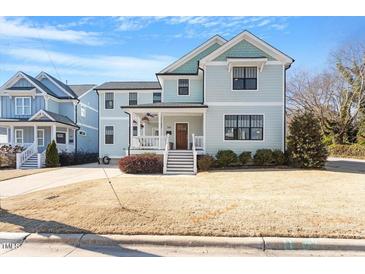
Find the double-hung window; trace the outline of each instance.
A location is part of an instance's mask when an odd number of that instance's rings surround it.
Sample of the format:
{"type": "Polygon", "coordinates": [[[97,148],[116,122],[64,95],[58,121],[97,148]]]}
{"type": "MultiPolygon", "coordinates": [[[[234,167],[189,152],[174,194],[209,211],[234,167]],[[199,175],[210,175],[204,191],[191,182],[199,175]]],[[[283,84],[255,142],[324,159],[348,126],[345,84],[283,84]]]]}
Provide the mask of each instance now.
{"type": "Polygon", "coordinates": [[[154,92],[153,95],[153,103],[160,103],[161,101],[161,92],[154,92]]]}
{"type": "Polygon", "coordinates": [[[224,118],[225,132],[224,136],[225,140],[263,140],[263,115],[225,115],[224,118]]]}
{"type": "Polygon", "coordinates": [[[178,82],[178,95],[189,95],[189,79],[179,79],[178,82]]]}
{"type": "Polygon", "coordinates": [[[15,129],[15,143],[17,144],[21,144],[21,146],[24,142],[23,129],[15,129]]]}
{"type": "Polygon", "coordinates": [[[37,141],[38,147],[43,147],[44,145],[44,129],[38,129],[37,132],[37,141]]]}
{"type": "Polygon", "coordinates": [[[235,90],[257,90],[257,67],[233,67],[233,75],[232,73],[233,79],[232,78],[233,83],[232,86],[234,91],[235,90]]]}
{"type": "Polygon", "coordinates": [[[30,115],[31,113],[31,97],[16,97],[15,100],[15,115],[30,115]]]}
{"type": "Polygon", "coordinates": [[[138,103],[138,96],[136,92],[130,92],[129,95],[129,105],[137,105],[138,103]]]}
{"type": "Polygon", "coordinates": [[[105,126],[105,144],[114,144],[114,127],[112,126],[105,126]]]}
{"type": "Polygon", "coordinates": [[[105,95],[105,109],[113,109],[114,107],[114,93],[112,92],[106,92],[105,95]]]}

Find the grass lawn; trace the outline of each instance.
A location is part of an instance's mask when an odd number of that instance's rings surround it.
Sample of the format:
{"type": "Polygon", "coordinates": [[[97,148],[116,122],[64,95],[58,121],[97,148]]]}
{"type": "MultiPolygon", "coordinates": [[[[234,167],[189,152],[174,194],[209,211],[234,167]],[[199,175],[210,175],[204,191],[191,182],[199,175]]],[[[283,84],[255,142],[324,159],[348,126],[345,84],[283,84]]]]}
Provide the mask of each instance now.
{"type": "Polygon", "coordinates": [[[365,238],[365,174],[304,170],[245,170],[243,171],[222,171],[202,173],[196,176],[138,176],[126,175],[112,179],[116,191],[121,199],[123,208],[119,206],[108,183],[104,180],[97,180],[46,190],[7,199],[0,201],[3,209],[0,215],[0,231],[57,232],[82,232],[136,234],[166,234],[232,236],[269,236],[365,238]]]}
{"type": "Polygon", "coordinates": [[[45,172],[57,169],[58,168],[44,168],[40,169],[31,169],[27,170],[15,169],[0,169],[0,182],[6,180],[29,175],[39,173],[45,172]]]}

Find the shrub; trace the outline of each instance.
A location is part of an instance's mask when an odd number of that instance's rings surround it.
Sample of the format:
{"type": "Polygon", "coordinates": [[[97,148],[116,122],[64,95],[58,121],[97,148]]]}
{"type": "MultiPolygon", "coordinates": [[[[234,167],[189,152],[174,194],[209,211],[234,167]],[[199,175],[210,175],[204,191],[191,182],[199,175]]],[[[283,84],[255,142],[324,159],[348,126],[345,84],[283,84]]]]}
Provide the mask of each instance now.
{"type": "Polygon", "coordinates": [[[242,152],[239,156],[239,160],[242,165],[244,165],[251,161],[252,159],[251,152],[249,151],[246,151],[242,152]]]}
{"type": "Polygon", "coordinates": [[[323,137],[321,133],[319,122],[314,116],[311,112],[306,112],[304,113],[296,113],[293,117],[289,127],[288,146],[289,160],[291,165],[298,167],[317,168],[323,167],[327,158],[328,153],[325,145],[323,142],[323,137]]]}
{"type": "Polygon", "coordinates": [[[9,154],[15,153],[13,154],[19,153],[25,150],[25,148],[21,146],[17,145],[14,146],[10,145],[2,145],[0,148],[0,153],[4,153],[6,154],[11,153],[9,154]]]}
{"type": "Polygon", "coordinates": [[[281,150],[275,149],[277,150],[273,150],[272,155],[273,161],[275,165],[282,165],[286,164],[287,160],[286,156],[281,150]]]}
{"type": "Polygon", "coordinates": [[[329,146],[329,154],[332,156],[337,157],[354,158],[365,159],[365,145],[358,144],[355,144],[351,145],[333,145],[329,146]]]}
{"type": "Polygon", "coordinates": [[[198,167],[200,171],[207,171],[214,165],[215,161],[214,157],[210,155],[199,155],[198,158],[198,162],[197,160],[198,167]]]}
{"type": "Polygon", "coordinates": [[[327,146],[332,145],[333,143],[333,137],[329,135],[325,136],[324,135],[322,142],[323,140],[323,143],[327,146]]]}
{"type": "Polygon", "coordinates": [[[46,152],[46,166],[49,167],[57,167],[60,165],[59,160],[59,156],[57,148],[57,146],[54,140],[49,144],[48,144],[46,152]]]}
{"type": "Polygon", "coordinates": [[[254,163],[257,165],[268,165],[272,164],[273,158],[273,154],[272,150],[268,149],[260,149],[258,150],[257,150],[254,156],[254,163]]]}
{"type": "Polygon", "coordinates": [[[226,167],[233,164],[237,162],[237,155],[231,150],[221,150],[217,152],[216,157],[218,165],[222,167],[226,167]]]}
{"type": "Polygon", "coordinates": [[[63,152],[59,154],[59,159],[61,167],[62,166],[76,165],[81,164],[92,163],[97,162],[98,153],[91,153],[81,152],[73,153],[63,152]]]}
{"type": "Polygon", "coordinates": [[[162,173],[163,169],[163,161],[161,156],[155,155],[134,155],[130,156],[127,156],[119,160],[119,167],[122,172],[133,174],[147,174],[162,173]]]}

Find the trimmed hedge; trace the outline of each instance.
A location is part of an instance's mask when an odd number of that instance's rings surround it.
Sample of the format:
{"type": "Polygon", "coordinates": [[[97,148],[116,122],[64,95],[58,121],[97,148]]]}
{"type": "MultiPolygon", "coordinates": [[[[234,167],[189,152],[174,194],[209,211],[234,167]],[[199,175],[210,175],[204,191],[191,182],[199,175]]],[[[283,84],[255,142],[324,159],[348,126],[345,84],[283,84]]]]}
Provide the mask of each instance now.
{"type": "Polygon", "coordinates": [[[83,152],[71,153],[63,152],[59,154],[59,161],[61,166],[65,166],[76,165],[80,164],[93,163],[97,162],[98,157],[98,153],[89,153],[83,152]]]}
{"type": "Polygon", "coordinates": [[[272,153],[273,163],[276,165],[282,165],[286,164],[287,161],[286,156],[281,150],[275,149],[277,150],[273,150],[272,153]]]}
{"type": "Polygon", "coordinates": [[[149,154],[147,155],[133,155],[124,157],[119,160],[119,167],[122,172],[133,174],[153,174],[162,173],[163,171],[163,157],[158,155],[153,155],[149,154]]]}
{"type": "Polygon", "coordinates": [[[242,152],[239,156],[239,160],[242,165],[246,165],[248,163],[252,161],[252,159],[251,152],[249,151],[246,151],[242,152]]]}
{"type": "Polygon", "coordinates": [[[273,160],[273,153],[271,149],[258,149],[256,152],[255,156],[254,154],[254,163],[257,165],[268,165],[272,164],[273,160]]]}
{"type": "Polygon", "coordinates": [[[217,162],[220,167],[227,167],[233,164],[237,163],[238,159],[237,158],[237,154],[231,150],[219,150],[216,155],[217,162]]]}
{"type": "Polygon", "coordinates": [[[197,163],[199,171],[207,171],[215,164],[215,160],[213,156],[209,155],[198,155],[197,163]]]}
{"type": "Polygon", "coordinates": [[[328,148],[330,156],[337,157],[352,158],[365,159],[365,145],[358,144],[346,145],[337,145],[333,144],[335,145],[330,145],[328,148]]]}

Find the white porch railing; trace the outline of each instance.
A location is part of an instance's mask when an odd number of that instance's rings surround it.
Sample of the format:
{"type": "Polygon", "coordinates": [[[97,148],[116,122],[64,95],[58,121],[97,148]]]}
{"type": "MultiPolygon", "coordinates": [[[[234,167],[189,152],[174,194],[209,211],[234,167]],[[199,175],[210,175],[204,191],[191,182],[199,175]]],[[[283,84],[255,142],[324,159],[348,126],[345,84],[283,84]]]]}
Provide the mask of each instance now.
{"type": "Polygon", "coordinates": [[[17,153],[16,156],[16,168],[19,169],[20,169],[21,165],[29,158],[36,153],[37,153],[37,143],[35,142],[32,144],[25,150],[20,153],[17,153]]]}
{"type": "Polygon", "coordinates": [[[168,151],[170,147],[169,142],[169,136],[171,135],[167,134],[165,144],[165,148],[163,158],[164,163],[163,164],[163,174],[165,174],[167,170],[167,165],[168,151]]]}
{"type": "Polygon", "coordinates": [[[204,136],[195,136],[195,141],[194,139],[196,149],[203,150],[204,148],[204,136]]]}
{"type": "Polygon", "coordinates": [[[194,162],[193,166],[194,174],[197,174],[197,155],[196,146],[195,142],[196,142],[195,134],[192,134],[192,143],[193,159],[193,164],[194,162]]]}
{"type": "MultiPolygon", "coordinates": [[[[159,149],[159,136],[133,136],[132,139],[132,150],[133,148],[138,149],[159,149]]],[[[165,145],[163,144],[165,143],[161,142],[161,146],[165,145]]],[[[162,140],[166,139],[162,137],[162,140]]]]}

